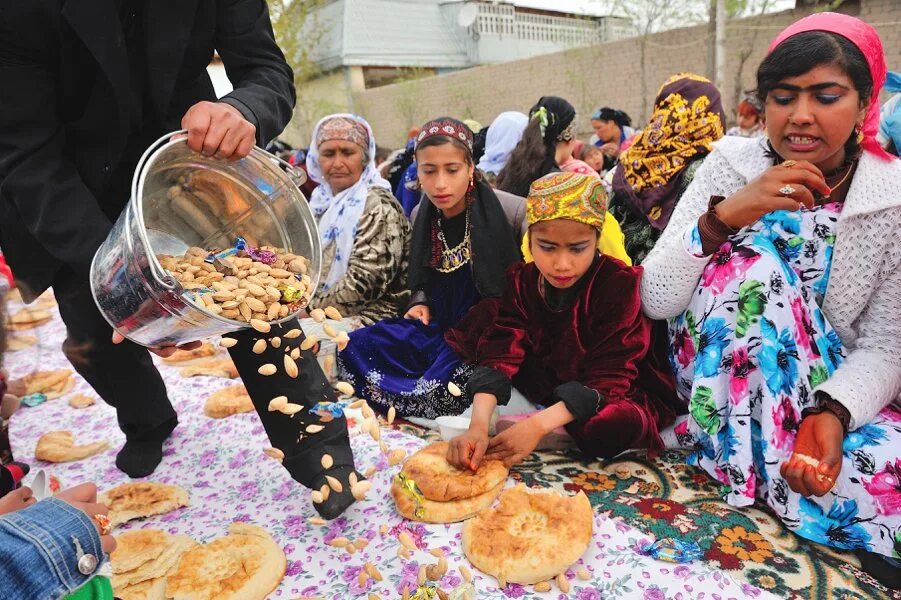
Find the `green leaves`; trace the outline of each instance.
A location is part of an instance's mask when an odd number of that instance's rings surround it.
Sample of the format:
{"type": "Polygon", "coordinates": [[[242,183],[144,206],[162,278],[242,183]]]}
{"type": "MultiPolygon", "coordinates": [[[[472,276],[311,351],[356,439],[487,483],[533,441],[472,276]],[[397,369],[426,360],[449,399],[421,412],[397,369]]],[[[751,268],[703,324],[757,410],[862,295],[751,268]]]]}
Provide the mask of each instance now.
{"type": "Polygon", "coordinates": [[[740,339],[745,336],[749,328],[758,321],[760,317],[763,313],[768,301],[764,290],[764,286],[762,282],[755,280],[746,280],[740,284],[739,288],[738,309],[738,313],[736,321],[736,338],[740,339]]]}

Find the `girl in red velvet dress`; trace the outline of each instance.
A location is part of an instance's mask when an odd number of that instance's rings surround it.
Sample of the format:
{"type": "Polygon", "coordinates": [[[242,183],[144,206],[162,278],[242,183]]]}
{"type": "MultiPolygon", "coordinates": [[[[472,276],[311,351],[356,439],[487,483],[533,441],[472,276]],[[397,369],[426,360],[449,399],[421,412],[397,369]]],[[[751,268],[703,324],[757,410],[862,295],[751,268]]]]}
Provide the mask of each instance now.
{"type": "Polygon", "coordinates": [[[652,335],[652,322],[641,313],[639,286],[642,271],[596,251],[606,211],[606,194],[599,179],[572,172],[548,174],[532,184],[527,202],[530,248],[535,262],[515,265],[508,270],[507,289],[501,298],[484,300],[445,335],[448,342],[463,359],[476,367],[465,388],[474,405],[469,431],[451,441],[448,460],[458,466],[476,469],[484,457],[497,458],[512,466],[530,454],[544,435],[563,425],[584,452],[594,457],[611,457],[627,449],[644,447],[656,452],[662,445],[658,431],[670,423],[682,408],[677,402],[672,371],[668,364],[665,333],[652,335]],[[488,424],[495,407],[509,400],[512,385],[543,409],[489,439],[488,424]]]}

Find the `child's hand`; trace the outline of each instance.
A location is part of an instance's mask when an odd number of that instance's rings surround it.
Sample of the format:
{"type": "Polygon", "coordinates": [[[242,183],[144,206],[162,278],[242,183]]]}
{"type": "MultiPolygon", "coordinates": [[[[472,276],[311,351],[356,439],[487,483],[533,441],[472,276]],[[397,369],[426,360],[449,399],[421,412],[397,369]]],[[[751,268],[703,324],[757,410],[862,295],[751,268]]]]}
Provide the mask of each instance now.
{"type": "Polygon", "coordinates": [[[533,452],[546,432],[536,417],[530,417],[510,427],[490,440],[485,458],[501,460],[509,468],[518,463],[533,452]]]}
{"type": "Polygon", "coordinates": [[[10,513],[27,507],[33,505],[36,501],[33,496],[32,489],[26,486],[23,486],[8,493],[0,499],[0,515],[10,513]]]}
{"type": "Polygon", "coordinates": [[[447,457],[447,461],[452,465],[460,469],[469,469],[473,471],[477,470],[481,463],[485,454],[488,444],[488,436],[487,431],[483,431],[479,429],[470,428],[467,432],[451,440],[449,446],[447,457]]]}

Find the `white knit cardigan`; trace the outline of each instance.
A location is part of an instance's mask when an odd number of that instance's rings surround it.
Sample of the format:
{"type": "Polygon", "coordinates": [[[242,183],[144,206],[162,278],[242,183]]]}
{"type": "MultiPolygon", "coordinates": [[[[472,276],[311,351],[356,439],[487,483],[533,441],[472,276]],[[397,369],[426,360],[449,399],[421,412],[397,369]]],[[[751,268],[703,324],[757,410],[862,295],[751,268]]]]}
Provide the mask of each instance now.
{"type": "MultiPolygon", "coordinates": [[[[824,313],[846,348],[846,359],[828,380],[816,388],[842,403],[851,414],[850,428],[854,429],[869,422],[901,393],[901,160],[887,162],[865,152],[860,160],[838,221],[830,278],[823,306],[824,313]]],[[[673,318],[686,309],[709,258],[694,257],[685,247],[684,234],[706,210],[711,196],[729,197],[773,164],[766,154],[766,141],[760,138],[724,137],[700,168],[678,204],[666,229],[645,261],[641,292],[644,312],[652,318],[673,318]]]]}

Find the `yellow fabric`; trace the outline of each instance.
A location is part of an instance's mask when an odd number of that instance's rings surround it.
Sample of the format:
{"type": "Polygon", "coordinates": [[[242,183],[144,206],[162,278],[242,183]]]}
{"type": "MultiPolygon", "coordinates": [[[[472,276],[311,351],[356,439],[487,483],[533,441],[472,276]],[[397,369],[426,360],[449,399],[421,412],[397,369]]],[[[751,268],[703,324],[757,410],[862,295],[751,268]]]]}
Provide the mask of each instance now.
{"type": "MultiPolygon", "coordinates": [[[[606,213],[602,230],[598,243],[598,249],[601,253],[620,260],[627,265],[632,266],[632,261],[626,252],[624,241],[624,235],[618,222],[610,213],[606,213]]],[[[528,231],[522,238],[521,248],[526,263],[533,262],[533,258],[530,251],[528,231]]]]}

